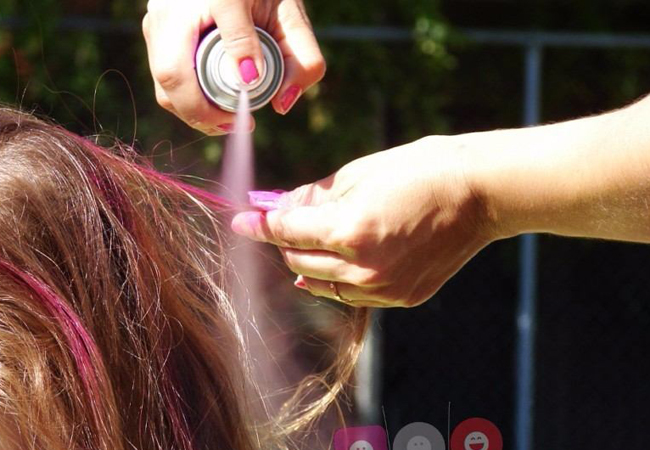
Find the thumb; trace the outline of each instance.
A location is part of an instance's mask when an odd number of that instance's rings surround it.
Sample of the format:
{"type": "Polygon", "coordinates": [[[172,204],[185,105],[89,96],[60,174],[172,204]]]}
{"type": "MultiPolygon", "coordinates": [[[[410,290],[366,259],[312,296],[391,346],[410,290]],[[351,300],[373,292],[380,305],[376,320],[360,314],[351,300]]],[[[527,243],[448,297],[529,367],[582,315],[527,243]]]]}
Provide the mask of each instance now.
{"type": "Polygon", "coordinates": [[[221,34],[227,54],[236,62],[241,80],[246,84],[250,84],[259,78],[264,62],[260,42],[255,27],[249,2],[238,0],[216,0],[212,2],[210,11],[221,34]]]}
{"type": "Polygon", "coordinates": [[[319,206],[298,206],[294,208],[280,209],[269,211],[248,211],[237,214],[232,220],[231,227],[235,233],[256,241],[271,243],[278,246],[288,248],[318,250],[328,250],[332,249],[331,240],[337,220],[337,205],[333,201],[319,206]]]}

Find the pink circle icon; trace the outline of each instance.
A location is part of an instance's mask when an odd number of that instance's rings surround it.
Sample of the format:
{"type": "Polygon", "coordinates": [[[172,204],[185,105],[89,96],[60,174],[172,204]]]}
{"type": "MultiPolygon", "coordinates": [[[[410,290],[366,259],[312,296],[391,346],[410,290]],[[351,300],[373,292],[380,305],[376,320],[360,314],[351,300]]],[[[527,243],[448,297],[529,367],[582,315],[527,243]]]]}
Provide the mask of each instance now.
{"type": "Polygon", "coordinates": [[[387,436],[383,427],[376,425],[371,426],[353,427],[344,428],[337,430],[333,438],[334,450],[388,450],[387,443],[387,436]]]}
{"type": "Polygon", "coordinates": [[[480,418],[469,418],[457,425],[452,434],[450,444],[450,450],[503,450],[503,441],[502,436],[499,430],[493,423],[486,419],[480,418]]]}

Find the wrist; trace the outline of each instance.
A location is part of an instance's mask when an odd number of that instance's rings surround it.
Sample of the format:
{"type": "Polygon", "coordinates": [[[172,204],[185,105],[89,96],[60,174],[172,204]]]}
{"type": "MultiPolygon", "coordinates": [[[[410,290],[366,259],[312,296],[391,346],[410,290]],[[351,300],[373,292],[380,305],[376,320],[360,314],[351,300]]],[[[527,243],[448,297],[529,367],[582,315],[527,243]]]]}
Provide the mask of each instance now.
{"type": "Polygon", "coordinates": [[[650,237],[646,223],[648,212],[643,207],[643,199],[650,197],[650,151],[650,134],[646,122],[650,116],[650,100],[640,102],[627,108],[597,116],[550,125],[512,130],[501,130],[460,136],[466,147],[472,149],[472,156],[468,158],[468,172],[473,188],[484,201],[494,239],[506,238],[525,233],[538,232],[562,235],[638,241],[648,241],[650,237]]]}
{"type": "Polygon", "coordinates": [[[589,162],[581,151],[591,138],[593,118],[577,121],[545,126],[507,130],[501,130],[465,135],[466,146],[472,149],[472,155],[468,159],[468,172],[472,187],[485,205],[487,227],[494,240],[512,237],[525,233],[544,232],[560,234],[570,234],[571,218],[584,208],[586,179],[591,176],[586,166],[589,162]]]}
{"type": "Polygon", "coordinates": [[[522,233],[525,228],[522,221],[527,216],[520,205],[516,205],[511,190],[507,186],[513,186],[515,181],[518,177],[514,168],[518,165],[512,161],[513,134],[517,130],[496,130],[492,131],[465,134],[455,137],[461,141],[459,147],[463,150],[464,174],[471,191],[477,202],[481,204],[483,229],[486,236],[491,241],[512,237],[522,233]]]}

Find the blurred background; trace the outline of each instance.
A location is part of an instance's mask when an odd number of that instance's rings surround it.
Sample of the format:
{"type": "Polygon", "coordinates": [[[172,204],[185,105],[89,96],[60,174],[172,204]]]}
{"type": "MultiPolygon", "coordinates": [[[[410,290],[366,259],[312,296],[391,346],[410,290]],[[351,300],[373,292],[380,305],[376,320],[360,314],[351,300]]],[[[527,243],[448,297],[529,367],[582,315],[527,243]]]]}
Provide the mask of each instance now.
{"type": "MultiPolygon", "coordinates": [[[[474,259],[431,300],[417,309],[376,312],[369,349],[358,380],[356,424],[383,424],[391,437],[409,422],[428,422],[444,432],[468,417],[485,417],[501,428],[505,449],[646,448],[650,438],[650,276],[650,248],[646,246],[542,236],[494,243],[474,259]]],[[[257,127],[255,133],[257,188],[289,188],[323,177],[354,158],[432,134],[450,134],[563,120],[623,106],[650,91],[650,3],[643,0],[340,0],[305,0],[329,66],[325,80],[307,93],[286,118],[266,108],[256,113],[257,127]]],[[[140,25],[147,3],[141,0],[0,0],[0,101],[49,115],[74,132],[118,137],[152,158],[160,170],[187,175],[199,186],[217,176],[225,140],[202,137],[156,105],[140,25]]],[[[306,328],[315,333],[318,327],[312,310],[300,311],[301,304],[310,302],[292,289],[290,277],[272,250],[266,255],[278,311],[285,313],[284,323],[314,322],[306,328]]],[[[299,346],[291,350],[314,362],[319,358],[299,346]]]]}

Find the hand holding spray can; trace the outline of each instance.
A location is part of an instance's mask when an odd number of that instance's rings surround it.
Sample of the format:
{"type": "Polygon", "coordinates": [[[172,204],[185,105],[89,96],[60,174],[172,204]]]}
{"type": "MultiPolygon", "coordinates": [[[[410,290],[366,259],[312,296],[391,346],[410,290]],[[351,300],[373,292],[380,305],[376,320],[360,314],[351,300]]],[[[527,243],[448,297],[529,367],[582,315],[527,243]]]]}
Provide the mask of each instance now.
{"type": "MultiPolygon", "coordinates": [[[[196,52],[196,70],[200,86],[208,99],[225,111],[233,112],[237,111],[238,99],[242,86],[237,74],[226,54],[224,44],[218,28],[208,33],[202,40],[196,52]]],[[[256,27],[260,41],[264,58],[264,66],[259,77],[254,83],[244,86],[249,94],[251,112],[263,107],[273,98],[279,89],[284,76],[284,61],[279,46],[271,36],[263,30],[256,27]]]]}

